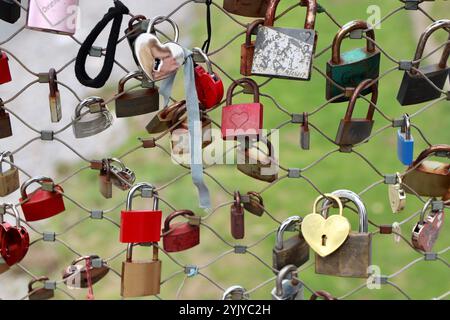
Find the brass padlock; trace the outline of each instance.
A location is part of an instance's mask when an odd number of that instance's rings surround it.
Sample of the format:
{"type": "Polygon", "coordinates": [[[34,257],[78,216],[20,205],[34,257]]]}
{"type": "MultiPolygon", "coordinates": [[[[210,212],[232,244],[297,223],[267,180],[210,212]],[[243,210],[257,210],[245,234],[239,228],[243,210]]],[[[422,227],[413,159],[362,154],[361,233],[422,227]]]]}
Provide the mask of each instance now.
{"type": "Polygon", "coordinates": [[[450,199],[450,164],[426,160],[429,156],[437,156],[450,157],[450,145],[443,145],[433,145],[422,152],[407,170],[404,176],[402,185],[406,192],[412,194],[416,193],[421,196],[432,197],[443,197],[443,201],[450,199]]]}
{"type": "Polygon", "coordinates": [[[243,202],[244,208],[244,209],[253,214],[259,217],[263,215],[265,211],[263,198],[262,197],[259,193],[252,191],[249,192],[247,192],[248,202],[243,202]]]}
{"type": "Polygon", "coordinates": [[[109,268],[105,262],[101,260],[99,256],[95,255],[91,255],[89,256],[83,256],[73,261],[66,269],[63,273],[63,280],[66,285],[70,288],[88,288],[90,280],[92,285],[98,282],[106,276],[109,272],[109,268]],[[93,260],[98,260],[102,263],[98,266],[94,265],[93,260]],[[79,263],[85,262],[89,260],[89,263],[84,266],[79,263]]]}
{"type": "Polygon", "coordinates": [[[159,110],[159,95],[157,87],[143,89],[133,90],[129,92],[125,92],[125,85],[129,80],[134,79],[143,80],[145,75],[140,71],[135,71],[128,74],[119,81],[118,90],[119,97],[116,100],[116,107],[115,111],[118,118],[123,117],[131,117],[155,112],[159,110]]]}
{"type": "Polygon", "coordinates": [[[0,196],[3,197],[10,194],[15,191],[19,189],[20,185],[19,174],[18,168],[14,166],[14,162],[13,155],[9,152],[1,152],[0,155],[0,196]],[[3,172],[3,163],[5,157],[9,157],[10,167],[7,171],[3,172]]]}
{"type": "Polygon", "coordinates": [[[156,295],[160,293],[161,271],[162,262],[158,258],[158,250],[157,243],[153,243],[153,259],[150,261],[133,261],[132,256],[133,244],[129,243],[127,249],[126,261],[122,265],[121,296],[125,298],[138,297],[156,295]]]}
{"type": "Polygon", "coordinates": [[[151,134],[161,133],[170,129],[172,124],[172,120],[176,111],[184,106],[185,106],[186,101],[183,100],[175,103],[163,109],[157,113],[147,125],[146,128],[147,132],[151,134]]]}
{"type": "Polygon", "coordinates": [[[6,111],[4,108],[3,100],[1,98],[0,100],[0,139],[2,138],[6,138],[12,136],[12,128],[11,123],[10,116],[6,111]]]}
{"type": "Polygon", "coordinates": [[[73,130],[75,137],[79,139],[92,136],[102,132],[107,129],[112,125],[113,121],[113,117],[109,111],[107,106],[104,101],[101,97],[89,97],[81,102],[75,109],[75,114],[73,118],[73,130]],[[81,114],[84,108],[87,108],[90,112],[81,114]]]}
{"type": "Polygon", "coordinates": [[[46,300],[50,299],[54,297],[54,290],[52,289],[48,289],[44,287],[37,288],[33,288],[34,285],[39,282],[42,283],[49,280],[49,278],[47,277],[38,277],[40,278],[33,279],[29,282],[28,287],[28,296],[29,300],[46,300]]]}
{"type": "Polygon", "coordinates": [[[297,216],[292,216],[282,222],[276,233],[276,243],[273,252],[273,269],[279,270],[288,265],[295,265],[297,268],[301,266],[309,260],[309,246],[304,239],[300,231],[292,237],[286,240],[283,239],[283,236],[286,231],[295,231],[301,222],[301,217],[297,216]]]}
{"type": "Polygon", "coordinates": [[[241,144],[238,148],[238,162],[237,166],[238,170],[247,175],[256,179],[267,182],[272,182],[278,179],[278,174],[279,168],[274,156],[275,151],[270,141],[265,139],[260,138],[260,142],[263,142],[267,147],[268,151],[264,151],[258,146],[250,145],[258,142],[245,143],[245,146],[241,144]]]}
{"type": "MultiPolygon", "coordinates": [[[[371,264],[372,248],[371,250],[372,234],[368,232],[368,217],[366,209],[360,197],[354,192],[347,190],[337,190],[331,194],[343,200],[347,200],[352,202],[356,205],[359,217],[359,232],[351,231],[344,243],[335,251],[329,255],[324,257],[316,255],[315,268],[316,273],[330,275],[345,277],[350,277],[367,278],[369,275],[369,267],[371,264]]],[[[323,202],[322,211],[322,216],[327,217],[331,201],[327,199],[323,202]]]]}

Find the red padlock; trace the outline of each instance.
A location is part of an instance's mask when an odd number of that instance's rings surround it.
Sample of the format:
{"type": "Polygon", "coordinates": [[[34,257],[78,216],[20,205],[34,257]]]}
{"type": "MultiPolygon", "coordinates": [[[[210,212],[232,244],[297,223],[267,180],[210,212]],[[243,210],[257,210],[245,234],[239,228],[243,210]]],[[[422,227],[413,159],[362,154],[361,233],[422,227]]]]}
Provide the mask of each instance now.
{"type": "Polygon", "coordinates": [[[155,187],[148,183],[139,183],[130,189],[127,199],[126,210],[121,211],[120,241],[123,243],[144,243],[157,242],[160,240],[160,236],[162,217],[162,211],[158,210],[159,201],[157,192],[155,191],[155,187]],[[151,193],[154,199],[153,202],[153,210],[132,210],[132,200],[136,192],[140,191],[142,196],[144,190],[151,193]]]}
{"type": "Polygon", "coordinates": [[[218,74],[214,72],[213,73],[212,64],[207,55],[199,48],[194,48],[193,51],[198,53],[204,60],[207,66],[207,72],[201,65],[196,65],[194,70],[195,72],[195,83],[200,104],[206,109],[210,109],[218,104],[222,101],[224,94],[224,86],[222,81],[218,74]]]}
{"type": "Polygon", "coordinates": [[[194,217],[195,215],[192,211],[188,210],[182,210],[171,213],[166,219],[164,225],[163,233],[168,233],[163,236],[163,247],[165,251],[170,252],[178,252],[186,250],[194,247],[199,244],[200,240],[200,227],[197,225],[193,225],[189,223],[176,223],[171,225],[171,221],[177,217],[182,216],[189,216],[194,217]]]}
{"type": "Polygon", "coordinates": [[[254,80],[247,78],[243,78],[232,83],[228,90],[226,106],[222,110],[222,123],[221,127],[222,133],[222,138],[225,140],[229,140],[236,139],[240,136],[256,137],[260,135],[263,123],[263,106],[259,101],[259,88],[257,84],[254,80]],[[254,103],[238,104],[232,105],[232,98],[234,89],[239,85],[243,85],[246,84],[252,89],[254,97],[254,103]]]}
{"type": "Polygon", "coordinates": [[[8,61],[9,60],[5,52],[2,52],[0,49],[0,84],[3,84],[11,81],[12,80],[9,66],[8,61]]]}
{"type": "Polygon", "coordinates": [[[5,205],[5,209],[10,208],[15,216],[16,218],[16,226],[10,226],[6,228],[8,229],[2,231],[1,241],[1,250],[0,248],[1,255],[7,265],[11,266],[21,261],[25,256],[28,251],[30,242],[29,234],[25,228],[21,226],[20,221],[20,216],[18,211],[16,207],[12,204],[5,205]]]}
{"type": "Polygon", "coordinates": [[[25,217],[26,221],[36,221],[46,219],[65,211],[65,207],[62,194],[64,192],[61,186],[53,184],[53,180],[50,178],[41,176],[27,180],[21,187],[21,194],[22,198],[19,200],[25,217]],[[32,194],[27,194],[26,190],[28,186],[35,182],[42,183],[42,186],[31,193],[32,194]]]}

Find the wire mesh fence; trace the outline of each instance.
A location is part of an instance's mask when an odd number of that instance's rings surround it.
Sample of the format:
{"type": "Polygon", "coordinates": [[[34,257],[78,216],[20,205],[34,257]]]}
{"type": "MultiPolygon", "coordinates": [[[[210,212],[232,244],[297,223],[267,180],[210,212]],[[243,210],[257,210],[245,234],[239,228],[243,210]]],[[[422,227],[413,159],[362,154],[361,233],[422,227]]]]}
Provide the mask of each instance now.
{"type": "MultiPolygon", "coordinates": [[[[16,32],[0,42],[0,49],[36,78],[11,97],[4,98],[1,107],[35,133],[35,137],[11,151],[11,155],[18,157],[28,145],[40,140],[61,144],[61,149],[71,151],[86,164],[55,183],[68,191],[58,191],[67,203],[83,213],[79,219],[66,226],[58,233],[43,231],[36,225],[21,218],[21,224],[31,231],[32,238],[30,252],[42,241],[50,251],[50,243],[57,243],[76,258],[87,256],[87,252],[72,245],[70,238],[64,238],[78,231],[81,226],[99,219],[107,225],[103,232],[116,232],[121,225],[111,216],[126,205],[125,199],[113,207],[105,209],[90,208],[71,195],[70,183],[73,178],[92,169],[94,160],[87,158],[68,143],[60,138],[61,133],[71,129],[75,120],[55,131],[49,131],[33,127],[10,107],[19,96],[26,93],[28,88],[42,81],[43,76],[27,67],[16,55],[14,51],[3,48],[4,44],[14,41],[15,37],[25,30],[25,24],[16,32]]],[[[252,243],[234,243],[227,238],[228,231],[223,228],[212,227],[210,221],[221,211],[227,211],[234,202],[234,193],[211,173],[211,169],[219,164],[205,166],[204,172],[209,184],[216,184],[223,200],[201,217],[200,228],[202,232],[210,232],[218,244],[217,248],[225,248],[218,255],[208,257],[206,264],[198,265],[187,256],[182,260],[176,255],[166,252],[162,246],[157,245],[164,259],[162,289],[181,274],[183,279],[175,292],[171,292],[168,298],[179,298],[187,281],[201,278],[217,289],[217,295],[209,297],[218,300],[231,284],[236,284],[234,279],[228,279],[226,287],[207,273],[207,269],[212,265],[219,263],[229,255],[250,255],[253,259],[255,273],[259,268],[277,273],[270,261],[261,257],[257,248],[262,242],[272,239],[283,219],[263,206],[264,216],[260,219],[272,219],[274,229],[252,243]]],[[[302,168],[288,168],[282,165],[282,158],[277,165],[281,173],[277,179],[257,191],[261,196],[288,179],[302,180],[320,196],[328,192],[308,178],[308,171],[321,165],[327,159],[340,152],[350,153],[362,159],[370,170],[376,173],[378,180],[368,182],[367,187],[357,193],[360,197],[381,184],[396,184],[395,173],[382,173],[373,162],[357,149],[382,133],[389,130],[397,130],[403,122],[388,115],[385,108],[375,104],[362,94],[358,97],[370,103],[386,124],[349,150],[343,150],[314,122],[334,100],[344,96],[346,89],[335,83],[319,65],[312,65],[316,76],[320,76],[335,84],[344,93],[324,103],[308,113],[311,130],[326,139],[335,148],[317,157],[315,161],[302,168]]],[[[449,266],[445,256],[450,247],[431,253],[422,252],[414,247],[408,238],[400,233],[401,227],[418,218],[423,208],[419,208],[394,225],[374,223],[369,217],[370,230],[375,242],[386,234],[395,235],[415,252],[417,257],[391,274],[374,274],[369,282],[365,279],[351,290],[340,295],[337,299],[356,298],[358,293],[371,283],[394,288],[402,298],[411,299],[408,289],[396,284],[395,279],[407,270],[424,261],[442,263],[445,267],[449,266]]],[[[240,26],[243,31],[229,37],[229,41],[209,51],[208,56],[217,72],[232,82],[236,81],[215,57],[233,43],[239,42],[246,36],[247,22],[225,11],[220,3],[214,2],[189,0],[182,3],[166,15],[168,19],[188,5],[207,6],[228,17],[230,22],[240,26]]],[[[125,162],[128,156],[141,152],[148,156],[149,152],[156,154],[147,162],[164,155],[169,160],[171,155],[168,139],[170,129],[157,136],[144,137],[116,158],[125,162]]],[[[264,93],[264,88],[277,79],[270,78],[258,84],[262,96],[275,106],[267,113],[278,112],[286,114],[286,120],[277,126],[278,131],[291,124],[298,125],[303,113],[294,113],[278,102],[276,97],[264,93]]],[[[178,211],[174,196],[169,200],[165,195],[169,189],[191,174],[188,166],[180,164],[185,171],[165,183],[156,186],[154,195],[167,211],[178,211]]],[[[395,72],[402,72],[401,67],[404,62],[387,51],[380,43],[361,33],[362,38],[375,45],[386,59],[394,65],[381,73],[374,83],[395,72]]],[[[114,245],[119,249],[108,257],[103,257],[101,265],[109,268],[111,276],[121,277],[121,272],[113,266],[125,258],[126,248],[114,245]]],[[[268,298],[276,279],[274,275],[244,291],[241,297],[251,299],[255,291],[266,292],[268,298]]],[[[67,288],[64,279],[47,279],[42,281],[46,287],[55,289],[70,298],[75,299],[81,297],[67,288]]],[[[412,121],[440,102],[448,100],[448,92],[439,88],[433,82],[427,81],[442,95],[409,116],[412,121]]],[[[39,280],[41,276],[34,271],[42,272],[38,265],[26,266],[21,262],[10,268],[21,271],[32,279],[39,280]]],[[[306,291],[312,294],[320,289],[309,284],[302,277],[302,272],[314,266],[312,259],[299,269],[299,279],[306,291]]],[[[40,175],[39,168],[25,169],[6,159],[2,161],[18,168],[23,176],[30,178],[40,175]]],[[[343,24],[325,6],[319,6],[319,14],[328,18],[340,29],[343,24]]],[[[408,1],[402,1],[395,10],[385,15],[378,23],[382,23],[404,11],[408,1]]],[[[107,105],[141,85],[136,85],[103,100],[107,105]]],[[[78,95],[76,89],[57,79],[57,84],[65,88],[81,103],[83,98],[78,95]]],[[[276,22],[292,11],[300,10],[301,6],[296,2],[276,17],[276,22]]],[[[449,45],[450,41],[446,41],[416,62],[420,62],[449,45]]],[[[431,142],[417,125],[413,124],[413,128],[428,146],[432,146],[431,142]]],[[[60,73],[69,68],[76,59],[72,58],[55,72],[60,73]]],[[[218,114],[225,101],[209,110],[205,114],[218,114]]],[[[412,190],[408,191],[424,205],[428,200],[412,190]]],[[[437,20],[418,5],[418,10],[432,22],[437,20]]],[[[331,45],[315,54],[315,58],[319,58],[331,50],[331,45]]],[[[430,299],[447,299],[450,290],[430,299]]],[[[131,72],[118,61],[114,64],[125,73],[131,72]]],[[[71,35],[76,47],[83,42],[71,35]]],[[[5,207],[6,216],[13,216],[12,211],[5,207]]],[[[212,124],[220,129],[221,124],[212,119],[212,124]]],[[[412,168],[401,174],[402,178],[416,168],[412,168]]],[[[126,35],[119,39],[118,44],[126,41],[126,35]]],[[[346,209],[356,211],[351,205],[345,204],[346,209]]],[[[442,275],[442,279],[448,279],[448,270],[442,275]]],[[[101,48],[101,56],[105,55],[106,48],[101,48]]],[[[213,245],[201,242],[199,247],[213,245]]],[[[22,206],[19,202],[13,205],[18,209],[22,206]]],[[[9,286],[1,278],[1,286],[9,286]]],[[[100,255],[103,248],[98,248],[96,254],[100,255]]],[[[166,166],[176,166],[167,160],[166,166]]],[[[27,8],[21,3],[21,9],[26,12],[27,8]]],[[[412,68],[426,77],[420,69],[412,68]]],[[[244,93],[243,88],[235,96],[244,93]]],[[[16,298],[27,299],[28,295],[16,298]]],[[[214,26],[217,33],[220,26],[214,26]]],[[[101,281],[110,281],[109,277],[101,281]]]]}

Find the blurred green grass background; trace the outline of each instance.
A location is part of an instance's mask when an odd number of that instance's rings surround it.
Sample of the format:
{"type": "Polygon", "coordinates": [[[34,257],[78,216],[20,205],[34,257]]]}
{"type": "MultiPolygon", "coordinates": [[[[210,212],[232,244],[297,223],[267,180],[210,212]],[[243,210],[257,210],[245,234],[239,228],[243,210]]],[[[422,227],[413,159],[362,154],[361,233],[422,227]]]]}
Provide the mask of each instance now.
{"type": "MultiPolygon", "coordinates": [[[[307,171],[305,175],[324,193],[338,189],[348,189],[359,192],[382,178],[356,155],[335,153],[307,171]]],[[[224,288],[238,284],[250,290],[273,276],[272,272],[253,256],[230,253],[200,271],[224,288]]],[[[262,92],[272,96],[291,113],[310,112],[325,102],[325,79],[314,70],[311,82],[274,80],[262,88],[262,92]]],[[[118,228],[106,220],[87,219],[59,238],[84,254],[96,253],[105,258],[110,257],[126,247],[118,242],[118,228]]],[[[279,220],[295,215],[304,216],[309,213],[317,193],[304,179],[284,179],[263,194],[266,209],[279,220]]],[[[442,261],[421,261],[391,280],[414,299],[429,299],[449,291],[449,269],[442,261]]],[[[376,41],[396,59],[413,59],[417,38],[413,26],[418,13],[403,10],[381,24],[381,29],[376,29],[376,41]]],[[[336,147],[311,128],[311,150],[305,151],[299,148],[299,125],[289,124],[280,130],[280,163],[285,167],[304,168],[336,147]]],[[[186,171],[172,163],[168,155],[157,149],[141,149],[124,158],[126,165],[135,171],[139,181],[147,181],[161,186],[186,171]]],[[[383,275],[392,274],[420,256],[404,242],[396,243],[391,235],[375,235],[373,241],[373,264],[379,266],[383,275]]],[[[97,172],[85,170],[64,185],[66,192],[88,208],[110,208],[122,202],[126,194],[116,190],[113,200],[104,200],[99,193],[97,172]]],[[[383,132],[356,150],[364,155],[383,173],[401,172],[405,169],[396,157],[396,129],[392,128],[383,132]]],[[[33,249],[24,264],[29,264],[34,273],[59,278],[62,270],[76,256],[62,245],[39,242],[33,249]],[[31,264],[37,258],[40,262],[31,264]]],[[[387,224],[402,220],[423,207],[422,203],[412,196],[408,196],[405,212],[394,215],[390,210],[386,185],[380,184],[363,195],[370,220],[377,224],[387,224]]],[[[319,2],[342,24],[351,20],[368,18],[367,7],[374,4],[380,5],[382,17],[402,4],[398,1],[369,1],[341,0],[319,2]]],[[[450,143],[448,104],[448,100],[434,106],[413,120],[432,144],[450,143]]],[[[200,246],[188,251],[171,255],[183,265],[190,264],[204,266],[230,249],[207,229],[203,227],[200,246]]],[[[396,70],[381,80],[378,104],[387,115],[396,119],[406,112],[412,114],[424,105],[401,107],[395,99],[403,74],[396,70]]],[[[314,266],[298,274],[314,290],[326,290],[339,297],[367,280],[342,278],[314,274],[314,266]]],[[[202,215],[197,205],[197,196],[189,175],[160,192],[160,196],[178,209],[188,208],[202,215]]],[[[233,165],[212,167],[207,171],[229,190],[260,191],[266,184],[244,176],[233,165]]],[[[219,299],[223,293],[203,276],[187,278],[179,297],[183,299],[219,299]]],[[[348,103],[330,104],[309,120],[333,139],[348,103]]],[[[213,50],[220,47],[242,30],[219,10],[213,7],[213,50]]],[[[238,243],[250,245],[277,228],[276,223],[266,215],[260,218],[246,214],[246,238],[238,243]]],[[[235,79],[242,77],[239,73],[240,45],[245,40],[243,36],[212,58],[235,79]]],[[[143,129],[149,116],[119,121],[128,121],[131,133],[127,142],[118,150],[111,150],[111,155],[119,155],[139,144],[135,137],[145,137],[146,133],[143,129]]],[[[328,47],[338,29],[324,13],[318,15],[316,27],[319,33],[317,52],[328,47]]],[[[229,234],[229,204],[214,213],[206,222],[229,242],[236,243],[229,234]]],[[[115,299],[119,297],[120,278],[111,272],[108,276],[94,287],[97,298],[115,299]]],[[[385,285],[379,291],[365,288],[348,298],[354,299],[404,299],[395,288],[385,285]]],[[[192,38],[192,46],[201,46],[205,35],[204,9],[202,5],[194,18],[192,30],[183,29],[181,35],[192,38]]],[[[67,213],[53,219],[51,228],[58,232],[87,215],[71,203],[67,203],[67,213]]],[[[265,108],[264,127],[270,129],[290,119],[279,111],[270,99],[261,98],[265,108]]],[[[270,265],[275,238],[273,233],[250,251],[270,265]]],[[[185,276],[180,272],[162,285],[160,298],[173,300],[185,276]]],[[[302,27],[304,19],[304,8],[297,8],[277,22],[277,26],[302,27]]],[[[205,177],[211,192],[214,206],[230,201],[231,197],[209,178],[205,177]]],[[[163,280],[182,269],[161,252],[163,263],[163,280]]],[[[430,12],[435,18],[445,18],[449,8],[448,3],[437,1],[430,12]]],[[[271,282],[251,294],[251,299],[268,299],[275,282],[271,282]]],[[[446,249],[450,239],[448,222],[441,232],[435,251],[446,249]]],[[[315,65],[323,71],[331,55],[330,50],[315,61],[315,65]]],[[[427,145],[414,129],[416,156],[427,145]]],[[[150,258],[152,252],[147,248],[135,248],[135,258],[150,258]]],[[[413,225],[417,222],[415,218],[402,226],[402,233],[409,239],[413,225]]],[[[346,40],[342,50],[364,45],[364,40],[346,40]]],[[[61,164],[59,174],[64,177],[83,165],[74,167],[61,164]]],[[[359,100],[355,116],[365,115],[367,103],[359,100]]],[[[389,123],[376,113],[374,131],[389,123]]],[[[109,263],[120,272],[123,254],[109,263]]],[[[120,211],[120,207],[107,215],[114,221],[120,222],[120,211]]],[[[394,66],[386,57],[382,56],[382,72],[394,66]]],[[[151,203],[136,198],[135,208],[151,207],[151,203]]],[[[345,214],[357,229],[355,215],[347,210],[345,214]]],[[[278,12],[294,3],[283,0],[278,12]]],[[[249,101],[252,96],[240,95],[235,101],[249,101]]],[[[439,32],[436,38],[441,43],[446,40],[444,32],[439,32]]],[[[161,207],[165,216],[172,211],[162,202],[161,207]]],[[[86,291],[70,292],[80,298],[85,298],[86,291]]],[[[220,109],[213,112],[213,118],[220,123],[220,109]]],[[[169,149],[169,141],[166,137],[161,143],[169,149]]],[[[182,98],[182,89],[177,89],[176,97],[182,98]]],[[[227,88],[231,82],[222,75],[227,88]]],[[[235,17],[241,21],[252,21],[241,17],[235,17]]],[[[267,79],[254,77],[259,83],[267,79]]],[[[178,88],[182,88],[182,81],[178,79],[178,88]]],[[[58,293],[57,298],[65,298],[64,294],[58,293]]],[[[436,54],[429,61],[438,59],[436,54]]]]}

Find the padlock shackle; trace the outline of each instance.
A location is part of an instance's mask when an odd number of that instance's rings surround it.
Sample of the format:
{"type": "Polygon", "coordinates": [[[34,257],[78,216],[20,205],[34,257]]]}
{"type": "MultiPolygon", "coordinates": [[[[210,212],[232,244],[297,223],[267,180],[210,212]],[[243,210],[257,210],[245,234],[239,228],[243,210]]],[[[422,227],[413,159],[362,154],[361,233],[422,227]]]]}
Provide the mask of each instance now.
{"type": "Polygon", "coordinates": [[[327,193],[318,197],[317,197],[313,205],[313,214],[317,214],[317,206],[321,200],[327,200],[332,199],[338,205],[339,211],[339,213],[342,217],[343,213],[343,207],[342,203],[339,198],[333,194],[327,193]]]}
{"type": "Polygon", "coordinates": [[[53,183],[54,182],[50,177],[42,176],[39,176],[31,178],[23,183],[20,190],[22,199],[23,200],[27,199],[28,197],[26,190],[30,185],[37,182],[37,183],[42,182],[49,182],[53,183]]]}
{"type": "MultiPolygon", "coordinates": [[[[332,192],[332,194],[341,199],[346,199],[352,202],[356,205],[359,217],[359,233],[368,233],[368,214],[365,206],[362,200],[359,195],[352,191],[343,189],[341,190],[337,190],[332,192]]],[[[329,206],[333,203],[327,198],[322,205],[322,209],[321,213],[326,219],[328,216],[329,206]]]]}
{"type": "MultiPolygon", "coordinates": [[[[313,30],[315,26],[316,17],[318,5],[316,0],[300,0],[299,2],[300,6],[306,6],[307,10],[307,13],[305,18],[304,29],[308,29],[313,30]]],[[[280,0],[270,0],[266,13],[265,19],[264,26],[269,27],[273,27],[276,17],[276,11],[280,0]]]]}
{"type": "Polygon", "coordinates": [[[144,21],[148,19],[143,15],[136,15],[131,18],[128,23],[128,30],[131,31],[132,31],[137,24],[143,21],[144,21]],[[135,24],[136,20],[138,22],[135,24]]]}
{"type": "Polygon", "coordinates": [[[153,17],[150,21],[147,29],[147,33],[154,33],[154,26],[165,21],[169,22],[172,27],[174,30],[174,38],[173,42],[178,42],[179,38],[179,29],[177,24],[171,19],[167,17],[162,15],[160,15],[153,17]]]}
{"type": "Polygon", "coordinates": [[[202,49],[198,47],[194,47],[192,50],[195,54],[195,52],[200,55],[203,59],[207,67],[208,74],[213,75],[214,75],[212,64],[212,63],[208,56],[202,49]]]}
{"type": "Polygon", "coordinates": [[[302,220],[303,219],[299,216],[291,216],[282,222],[280,226],[278,227],[276,235],[276,242],[275,247],[278,251],[283,249],[283,240],[284,232],[291,227],[296,224],[300,224],[302,220]]]}
{"type": "Polygon", "coordinates": [[[425,220],[425,214],[432,205],[433,201],[435,201],[435,199],[434,198],[430,198],[424,205],[423,209],[422,210],[420,216],[419,224],[423,225],[425,220]]]}
{"type": "Polygon", "coordinates": [[[144,183],[139,183],[132,187],[129,192],[127,197],[126,206],[126,211],[132,211],[132,201],[135,193],[142,190],[142,189],[147,188],[152,189],[153,197],[154,198],[153,205],[153,210],[157,210],[158,208],[159,203],[158,194],[155,190],[156,189],[153,185],[149,183],[143,182],[144,183]]]}
{"type": "Polygon", "coordinates": [[[57,81],[57,73],[55,69],[53,68],[51,68],[48,73],[49,85],[50,97],[56,97],[59,92],[57,81]]]}
{"type": "Polygon", "coordinates": [[[253,91],[254,99],[254,103],[259,103],[260,96],[258,84],[252,79],[248,78],[243,78],[233,82],[228,89],[226,97],[226,103],[228,106],[233,104],[232,103],[233,93],[235,89],[238,85],[248,84],[251,88],[253,91]]]}
{"type": "MultiPolygon", "coordinates": [[[[422,59],[427,42],[431,35],[437,30],[446,28],[450,28],[450,20],[446,19],[442,19],[434,22],[427,27],[424,31],[420,37],[416,51],[413,64],[414,69],[420,67],[420,61],[417,61],[422,59]]],[[[442,55],[439,63],[439,67],[443,69],[446,68],[448,59],[450,54],[450,44],[447,44],[442,55]]],[[[415,74],[418,72],[412,68],[411,74],[415,74]]],[[[450,34],[449,39],[450,41],[450,34]]]]}
{"type": "Polygon", "coordinates": [[[190,210],[181,210],[173,212],[165,219],[163,232],[166,232],[170,230],[170,225],[173,219],[174,219],[180,216],[195,216],[194,212],[193,212],[190,210]]]}
{"type": "Polygon", "coordinates": [[[372,90],[371,103],[370,103],[366,117],[367,120],[373,120],[375,110],[375,106],[378,100],[378,83],[373,81],[372,79],[366,79],[359,84],[356,88],[351,98],[350,98],[348,107],[345,115],[344,120],[351,121],[355,106],[358,98],[362,91],[366,89],[371,82],[373,82],[371,86],[372,90]]]}
{"type": "Polygon", "coordinates": [[[85,256],[82,256],[72,261],[71,265],[75,265],[79,263],[84,261],[96,259],[101,258],[97,255],[89,255],[85,256]]]}
{"type": "MultiPolygon", "coordinates": [[[[2,151],[4,152],[0,152],[0,174],[3,173],[3,165],[4,159],[5,157],[9,157],[9,161],[10,163],[14,163],[14,159],[13,154],[9,151],[2,151]]],[[[11,168],[14,166],[10,164],[11,168]]]]}
{"type": "Polygon", "coordinates": [[[411,122],[410,117],[406,112],[403,116],[405,125],[401,127],[401,132],[405,134],[405,138],[408,140],[411,140],[411,122]]]}
{"type": "Polygon", "coordinates": [[[30,282],[28,284],[28,291],[29,293],[33,291],[34,289],[33,290],[33,285],[38,282],[44,282],[49,280],[49,278],[45,276],[43,276],[30,280],[30,282]]]}
{"type": "MultiPolygon", "coordinates": [[[[126,257],[126,262],[132,262],[132,260],[133,246],[138,244],[131,243],[129,243],[127,244],[126,257]]],[[[152,242],[153,252],[153,256],[152,261],[157,261],[158,259],[158,245],[156,242],[152,242]]]]}
{"type": "Polygon", "coordinates": [[[298,268],[294,265],[290,264],[282,268],[279,272],[276,279],[276,295],[281,298],[284,294],[283,285],[282,287],[282,282],[288,278],[288,275],[291,275],[292,278],[298,276],[298,268]]]}
{"type": "Polygon", "coordinates": [[[250,46],[251,44],[251,38],[253,34],[255,27],[256,29],[259,25],[263,25],[265,20],[263,19],[258,19],[248,24],[246,32],[246,36],[245,43],[246,46],[250,46]]]}
{"type": "Polygon", "coordinates": [[[410,168],[416,167],[418,165],[427,158],[433,155],[438,152],[447,152],[450,156],[450,145],[442,144],[438,144],[440,145],[434,145],[430,147],[429,147],[420,153],[416,160],[411,164],[410,168]]]}
{"type": "Polygon", "coordinates": [[[127,74],[122,78],[120,80],[118,86],[118,94],[120,94],[124,92],[125,90],[125,84],[130,80],[134,78],[134,79],[141,80],[144,78],[143,73],[142,71],[134,71],[127,74]]]}
{"type": "MultiPolygon", "coordinates": [[[[20,216],[19,212],[14,204],[10,203],[7,203],[3,204],[5,211],[8,209],[11,209],[15,218],[16,222],[16,228],[19,229],[21,228],[20,216]]],[[[2,217],[0,221],[3,221],[3,214],[2,217]]]]}
{"type": "Polygon", "coordinates": [[[250,199],[252,197],[257,198],[257,202],[263,207],[264,207],[264,201],[260,193],[259,193],[255,191],[250,191],[246,193],[248,194],[246,195],[248,195],[250,199]]]}
{"type": "Polygon", "coordinates": [[[176,111],[179,108],[183,107],[186,103],[185,99],[181,101],[177,102],[167,107],[166,107],[157,115],[161,121],[169,121],[167,118],[171,113],[176,111]]]}
{"type": "Polygon", "coordinates": [[[242,298],[246,298],[246,293],[245,295],[246,290],[245,288],[239,285],[235,285],[226,289],[223,294],[222,299],[222,300],[226,300],[229,298],[227,297],[236,293],[240,293],[242,296],[242,298]]]}
{"type": "Polygon", "coordinates": [[[83,108],[89,108],[90,105],[97,103],[99,103],[103,109],[106,105],[104,105],[104,99],[100,97],[96,96],[92,96],[85,99],[76,107],[75,112],[75,119],[77,119],[81,116],[81,112],[83,108]]]}
{"type": "Polygon", "coordinates": [[[338,300],[329,293],[323,290],[318,290],[320,291],[316,291],[311,295],[310,300],[316,300],[319,298],[321,298],[325,300],[338,300]]]}
{"type": "MultiPolygon", "coordinates": [[[[336,35],[333,41],[332,46],[332,57],[331,62],[335,65],[341,64],[341,50],[340,50],[342,42],[347,35],[356,30],[365,30],[367,37],[375,41],[375,32],[370,24],[363,20],[356,20],[348,23],[343,26],[336,35]]],[[[366,48],[367,52],[371,53],[375,52],[376,48],[375,44],[371,41],[367,40],[366,48]]]]}
{"type": "Polygon", "coordinates": [[[116,158],[107,158],[109,159],[105,159],[108,167],[109,169],[114,163],[118,163],[120,166],[121,170],[125,170],[127,167],[125,165],[120,159],[116,158]]]}

